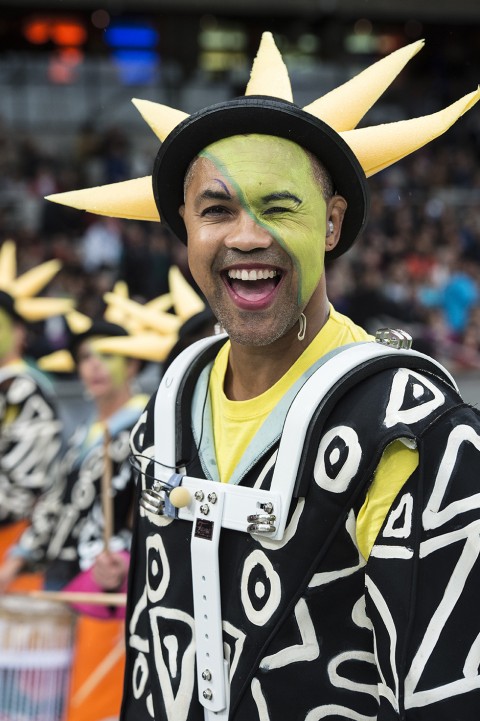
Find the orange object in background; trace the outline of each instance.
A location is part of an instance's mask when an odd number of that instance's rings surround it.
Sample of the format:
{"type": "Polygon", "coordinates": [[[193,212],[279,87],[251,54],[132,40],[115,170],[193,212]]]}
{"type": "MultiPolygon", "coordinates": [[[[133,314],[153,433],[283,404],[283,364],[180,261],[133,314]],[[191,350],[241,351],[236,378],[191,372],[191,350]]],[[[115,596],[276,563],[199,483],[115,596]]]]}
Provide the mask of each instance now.
{"type": "MultiPolygon", "coordinates": [[[[18,540],[28,525],[28,521],[19,521],[19,522],[8,525],[0,529],[0,564],[6,559],[9,550],[18,540]]],[[[12,583],[7,590],[10,592],[22,592],[33,590],[40,590],[43,586],[43,574],[39,573],[21,573],[12,583]]]]}
{"type": "Polygon", "coordinates": [[[71,679],[71,687],[64,721],[111,721],[119,716],[123,687],[123,681],[125,662],[124,621],[115,619],[106,620],[80,615],[77,620],[76,637],[71,679]]]}

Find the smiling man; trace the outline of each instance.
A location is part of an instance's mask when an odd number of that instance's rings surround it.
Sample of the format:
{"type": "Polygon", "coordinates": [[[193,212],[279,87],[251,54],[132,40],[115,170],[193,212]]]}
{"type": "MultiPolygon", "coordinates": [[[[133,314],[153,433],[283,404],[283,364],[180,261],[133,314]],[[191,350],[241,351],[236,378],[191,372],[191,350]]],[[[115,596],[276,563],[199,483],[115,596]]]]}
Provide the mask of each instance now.
{"type": "MultiPolygon", "coordinates": [[[[367,178],[439,135],[480,98],[478,90],[430,117],[357,130],[356,125],[422,43],[402,48],[304,109],[293,104],[288,75],[270,34],[264,34],[245,97],[205,108],[191,116],[153,103],[135,101],[162,142],[151,178],[51,197],[55,201],[100,213],[165,221],[187,246],[191,271],[226,333],[197,342],[174,360],[132,434],[132,447],[140,472],[128,602],[127,665],[121,721],[319,721],[323,719],[370,721],[477,721],[480,680],[478,668],[478,558],[480,417],[461,400],[448,373],[425,355],[379,344],[330,305],[325,282],[325,257],[335,258],[347,251],[361,233],[369,215],[367,178]]],[[[378,341],[406,340],[400,331],[382,331],[378,341]]]]}

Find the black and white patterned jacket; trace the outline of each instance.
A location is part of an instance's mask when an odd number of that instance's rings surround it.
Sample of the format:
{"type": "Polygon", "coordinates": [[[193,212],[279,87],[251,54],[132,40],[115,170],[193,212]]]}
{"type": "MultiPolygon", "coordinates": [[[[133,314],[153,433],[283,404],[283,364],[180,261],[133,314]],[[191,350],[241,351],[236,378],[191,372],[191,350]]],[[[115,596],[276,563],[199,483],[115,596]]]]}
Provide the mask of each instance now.
{"type": "MultiPolygon", "coordinates": [[[[221,596],[224,644],[230,665],[230,721],[319,721],[323,719],[353,719],[357,721],[477,721],[480,705],[480,562],[480,417],[439,374],[426,368],[384,368],[353,383],[311,427],[302,463],[299,491],[292,501],[286,533],[280,542],[222,529],[220,544],[221,596]],[[366,562],[356,546],[355,520],[384,449],[396,438],[407,439],[418,447],[420,463],[395,500],[366,562]]],[[[127,659],[122,721],[203,721],[204,711],[197,698],[189,523],[140,510],[137,502],[127,614],[127,659]]],[[[212,431],[207,392],[209,365],[197,380],[191,403],[191,425],[182,429],[184,448],[191,442],[186,466],[189,477],[215,478],[212,431]]],[[[242,465],[241,485],[269,488],[280,444],[275,429],[267,439],[268,424],[242,465]]],[[[132,448],[142,469],[138,496],[161,471],[153,465],[153,398],[133,432],[132,448]]],[[[274,411],[269,425],[282,429],[274,411]]]]}

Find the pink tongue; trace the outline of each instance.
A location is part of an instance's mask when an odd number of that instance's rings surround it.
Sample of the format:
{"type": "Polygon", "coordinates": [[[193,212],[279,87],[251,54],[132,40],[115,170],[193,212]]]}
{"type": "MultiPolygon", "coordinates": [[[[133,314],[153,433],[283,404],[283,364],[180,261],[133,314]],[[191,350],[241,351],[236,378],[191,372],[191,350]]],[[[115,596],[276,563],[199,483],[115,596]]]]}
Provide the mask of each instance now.
{"type": "Polygon", "coordinates": [[[231,284],[232,288],[236,294],[244,300],[257,301],[263,299],[273,292],[275,287],[275,283],[273,279],[261,279],[263,280],[250,281],[233,280],[231,284]]]}

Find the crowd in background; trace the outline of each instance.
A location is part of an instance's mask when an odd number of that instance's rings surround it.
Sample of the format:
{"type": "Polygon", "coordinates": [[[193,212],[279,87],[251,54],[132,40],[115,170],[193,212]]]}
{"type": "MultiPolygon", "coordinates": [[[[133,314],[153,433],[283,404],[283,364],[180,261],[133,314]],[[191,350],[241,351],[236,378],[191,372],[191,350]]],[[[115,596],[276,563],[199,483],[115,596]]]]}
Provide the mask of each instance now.
{"type": "MultiPolygon", "coordinates": [[[[370,218],[362,239],[350,253],[327,266],[329,298],[336,308],[370,331],[382,326],[399,327],[412,332],[415,348],[430,353],[453,371],[480,370],[480,130],[474,131],[471,126],[447,138],[438,140],[369,180],[371,191],[370,218]]],[[[83,126],[72,139],[70,151],[56,154],[43,148],[40,139],[17,135],[5,122],[0,129],[0,240],[12,237],[17,243],[20,271],[53,257],[63,261],[63,270],[50,288],[50,293],[74,297],[79,310],[93,317],[103,311],[103,296],[118,278],[127,281],[131,297],[146,301],[167,291],[168,267],[176,263],[190,280],[184,247],[162,224],[110,219],[83,213],[43,200],[47,194],[136,178],[135,142],[121,129],[114,126],[98,131],[92,122],[83,126]]],[[[29,351],[34,358],[63,345],[64,324],[53,320],[33,334],[29,351]]]]}

